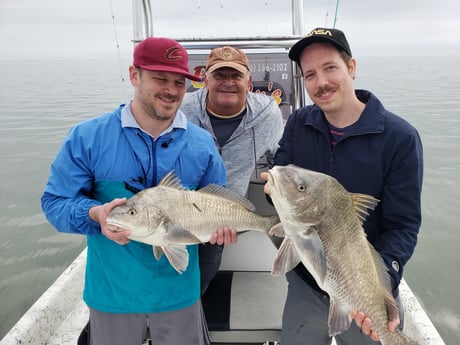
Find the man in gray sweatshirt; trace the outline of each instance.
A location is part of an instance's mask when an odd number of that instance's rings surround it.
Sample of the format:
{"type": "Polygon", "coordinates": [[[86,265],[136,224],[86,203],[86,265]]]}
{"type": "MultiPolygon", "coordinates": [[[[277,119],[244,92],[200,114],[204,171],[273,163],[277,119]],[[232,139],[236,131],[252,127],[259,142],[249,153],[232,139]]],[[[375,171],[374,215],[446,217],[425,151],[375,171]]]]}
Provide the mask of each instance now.
{"type": "MultiPolygon", "coordinates": [[[[203,128],[212,134],[224,162],[227,172],[227,188],[246,197],[251,176],[260,158],[267,154],[268,160],[275,153],[284,128],[281,111],[273,98],[269,96],[250,92],[252,85],[252,79],[249,69],[249,60],[245,53],[236,47],[224,46],[212,50],[207,60],[204,79],[205,87],[185,95],[181,108],[191,122],[203,128]]],[[[222,247],[216,246],[200,246],[201,287],[203,293],[219,268],[222,252],[222,247]]]]}

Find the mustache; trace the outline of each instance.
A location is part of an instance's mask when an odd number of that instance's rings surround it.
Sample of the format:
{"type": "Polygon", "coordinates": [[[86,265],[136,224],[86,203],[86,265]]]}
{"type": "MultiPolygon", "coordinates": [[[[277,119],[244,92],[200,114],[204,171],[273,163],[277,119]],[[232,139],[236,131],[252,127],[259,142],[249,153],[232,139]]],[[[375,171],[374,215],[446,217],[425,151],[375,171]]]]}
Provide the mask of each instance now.
{"type": "Polygon", "coordinates": [[[168,101],[177,101],[181,98],[180,97],[176,95],[173,95],[166,93],[160,95],[161,98],[164,99],[168,101]]]}
{"type": "Polygon", "coordinates": [[[330,92],[334,90],[334,87],[331,85],[327,85],[319,87],[315,93],[315,96],[321,96],[322,94],[330,92]]]}

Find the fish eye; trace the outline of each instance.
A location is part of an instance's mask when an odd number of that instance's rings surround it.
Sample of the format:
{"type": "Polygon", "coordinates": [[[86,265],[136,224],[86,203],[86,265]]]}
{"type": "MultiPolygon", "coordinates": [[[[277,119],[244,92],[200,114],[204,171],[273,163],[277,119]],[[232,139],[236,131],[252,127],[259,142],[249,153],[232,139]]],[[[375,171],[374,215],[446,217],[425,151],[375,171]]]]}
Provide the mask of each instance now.
{"type": "Polygon", "coordinates": [[[305,185],[301,184],[299,184],[297,188],[299,192],[304,192],[306,190],[305,185]]]}
{"type": "Polygon", "coordinates": [[[132,209],[129,209],[128,214],[129,215],[133,216],[137,214],[137,212],[134,208],[130,208],[132,209]]]}

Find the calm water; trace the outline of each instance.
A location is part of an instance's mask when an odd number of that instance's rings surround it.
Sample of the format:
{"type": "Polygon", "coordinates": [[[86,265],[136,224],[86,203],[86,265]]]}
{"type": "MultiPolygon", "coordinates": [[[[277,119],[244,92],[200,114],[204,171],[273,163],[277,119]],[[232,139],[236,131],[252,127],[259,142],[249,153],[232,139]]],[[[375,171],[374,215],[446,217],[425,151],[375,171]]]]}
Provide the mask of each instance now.
{"type": "MultiPolygon", "coordinates": [[[[18,62],[0,61],[0,165],[0,220],[0,339],[59,275],[84,247],[86,241],[82,236],[57,233],[46,221],[41,211],[39,199],[46,181],[50,164],[70,126],[82,120],[110,110],[131,97],[130,82],[122,79],[119,62],[92,61],[42,62],[38,61],[18,62]]],[[[357,86],[373,91],[389,109],[409,120],[420,131],[425,151],[425,174],[423,196],[423,223],[415,254],[405,269],[405,276],[409,284],[421,301],[447,344],[457,344],[460,337],[460,296],[458,289],[460,282],[460,257],[457,253],[460,242],[459,219],[460,133],[460,60],[458,56],[450,58],[362,58],[358,60],[358,73],[357,86]]],[[[127,63],[123,63],[123,71],[127,69],[127,63]]]]}

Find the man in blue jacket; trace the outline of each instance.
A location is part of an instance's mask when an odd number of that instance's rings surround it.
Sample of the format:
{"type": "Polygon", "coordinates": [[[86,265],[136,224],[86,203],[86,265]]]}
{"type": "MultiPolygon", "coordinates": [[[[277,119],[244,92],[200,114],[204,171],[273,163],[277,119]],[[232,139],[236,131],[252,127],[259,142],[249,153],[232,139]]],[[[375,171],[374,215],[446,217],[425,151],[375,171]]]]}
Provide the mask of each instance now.
{"type": "MultiPolygon", "coordinates": [[[[380,200],[375,210],[366,219],[364,226],[368,240],[382,256],[390,273],[393,292],[399,303],[398,286],[403,273],[403,268],[413,253],[421,221],[421,197],[423,166],[422,144],[418,133],[408,122],[385,109],[378,99],[369,91],[353,89],[356,72],[356,63],[344,34],[338,29],[316,28],[292,46],[288,56],[300,66],[305,87],[314,104],[297,110],[288,119],[275,159],[275,165],[294,165],[332,175],[350,192],[368,194],[380,200]]],[[[284,311],[281,343],[290,345],[311,343],[316,345],[331,344],[328,329],[329,298],[318,286],[302,264],[286,275],[289,283],[288,294],[284,311]]],[[[376,344],[371,340],[378,340],[378,334],[372,331],[371,321],[361,312],[353,314],[357,325],[362,327],[362,331],[354,324],[346,331],[335,337],[338,345],[376,344]]],[[[401,320],[389,324],[389,329],[395,329],[401,320]]],[[[402,308],[400,308],[400,318],[402,321],[402,308]]]]}
{"type": "MultiPolygon", "coordinates": [[[[185,93],[185,78],[197,80],[196,76],[189,73],[187,52],[178,42],[166,38],[149,38],[136,45],[133,64],[129,69],[130,81],[134,88],[134,99],[110,113],[86,121],[71,129],[52,165],[48,181],[41,199],[43,210],[49,222],[61,232],[82,234],[87,236],[88,254],[83,298],[90,310],[90,343],[101,345],[139,345],[143,342],[148,323],[151,336],[159,344],[208,344],[209,340],[200,302],[200,277],[197,245],[188,246],[190,258],[187,270],[181,274],[177,273],[164,256],[158,261],[154,258],[151,246],[127,239],[128,230],[118,233],[109,230],[105,219],[113,208],[122,204],[137,191],[157,185],[163,176],[174,170],[185,186],[191,189],[198,189],[212,183],[226,185],[226,173],[224,164],[209,133],[189,122],[179,108],[185,93]]],[[[212,241],[219,243],[236,241],[236,232],[220,229],[212,241]]]]}

